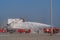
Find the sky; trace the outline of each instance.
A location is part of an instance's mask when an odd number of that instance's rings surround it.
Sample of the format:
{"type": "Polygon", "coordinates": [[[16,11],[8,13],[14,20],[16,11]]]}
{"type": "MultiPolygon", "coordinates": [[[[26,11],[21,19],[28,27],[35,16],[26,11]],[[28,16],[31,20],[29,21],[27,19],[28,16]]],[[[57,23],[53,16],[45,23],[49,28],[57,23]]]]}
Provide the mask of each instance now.
{"type": "MultiPolygon", "coordinates": [[[[8,18],[23,18],[27,21],[31,21],[43,23],[50,24],[50,0],[0,0],[0,23],[5,22],[7,22],[8,18]]],[[[53,5],[52,9],[53,8],[52,12],[53,14],[53,25],[59,27],[60,27],[60,0],[53,0],[52,7],[53,5]]]]}

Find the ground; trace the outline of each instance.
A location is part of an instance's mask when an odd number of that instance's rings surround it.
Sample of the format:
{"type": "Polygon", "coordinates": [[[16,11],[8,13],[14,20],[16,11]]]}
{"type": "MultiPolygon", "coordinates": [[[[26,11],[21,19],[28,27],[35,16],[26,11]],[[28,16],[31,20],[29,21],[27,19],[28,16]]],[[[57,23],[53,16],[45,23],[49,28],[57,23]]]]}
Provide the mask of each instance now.
{"type": "Polygon", "coordinates": [[[28,34],[22,33],[24,34],[16,33],[11,34],[9,33],[0,33],[0,40],[60,40],[60,33],[58,34],[54,34],[53,36],[49,36],[49,34],[45,34],[44,32],[44,34],[32,33],[30,34],[26,33],[28,34]]]}

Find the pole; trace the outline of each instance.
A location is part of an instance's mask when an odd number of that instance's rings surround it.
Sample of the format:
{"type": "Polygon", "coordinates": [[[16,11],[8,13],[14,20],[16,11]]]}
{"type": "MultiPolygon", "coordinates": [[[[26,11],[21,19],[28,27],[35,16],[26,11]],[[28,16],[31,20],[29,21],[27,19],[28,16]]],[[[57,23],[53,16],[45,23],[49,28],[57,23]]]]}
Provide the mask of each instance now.
{"type": "Polygon", "coordinates": [[[53,27],[52,16],[52,0],[50,0],[50,23],[52,28],[51,29],[51,34],[50,35],[54,34],[53,33],[53,27]]]}

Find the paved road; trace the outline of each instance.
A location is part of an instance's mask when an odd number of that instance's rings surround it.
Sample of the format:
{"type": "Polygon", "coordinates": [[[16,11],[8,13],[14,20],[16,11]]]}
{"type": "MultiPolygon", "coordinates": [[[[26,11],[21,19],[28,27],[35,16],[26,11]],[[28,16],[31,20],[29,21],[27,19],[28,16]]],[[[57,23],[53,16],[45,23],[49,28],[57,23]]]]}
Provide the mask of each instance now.
{"type": "Polygon", "coordinates": [[[23,34],[15,33],[11,34],[7,33],[0,33],[0,40],[60,40],[60,34],[56,34],[52,36],[49,36],[49,34],[23,34]]]}

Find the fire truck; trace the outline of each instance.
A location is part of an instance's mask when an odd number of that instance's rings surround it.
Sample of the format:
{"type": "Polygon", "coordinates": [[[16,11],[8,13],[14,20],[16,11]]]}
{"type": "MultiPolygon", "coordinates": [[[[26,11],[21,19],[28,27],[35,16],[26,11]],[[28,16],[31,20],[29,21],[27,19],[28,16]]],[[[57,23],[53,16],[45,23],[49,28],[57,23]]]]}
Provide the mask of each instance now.
{"type": "Polygon", "coordinates": [[[55,27],[51,28],[50,27],[48,28],[43,28],[43,32],[45,33],[49,33],[53,32],[54,33],[58,33],[59,32],[59,28],[55,27]]]}

